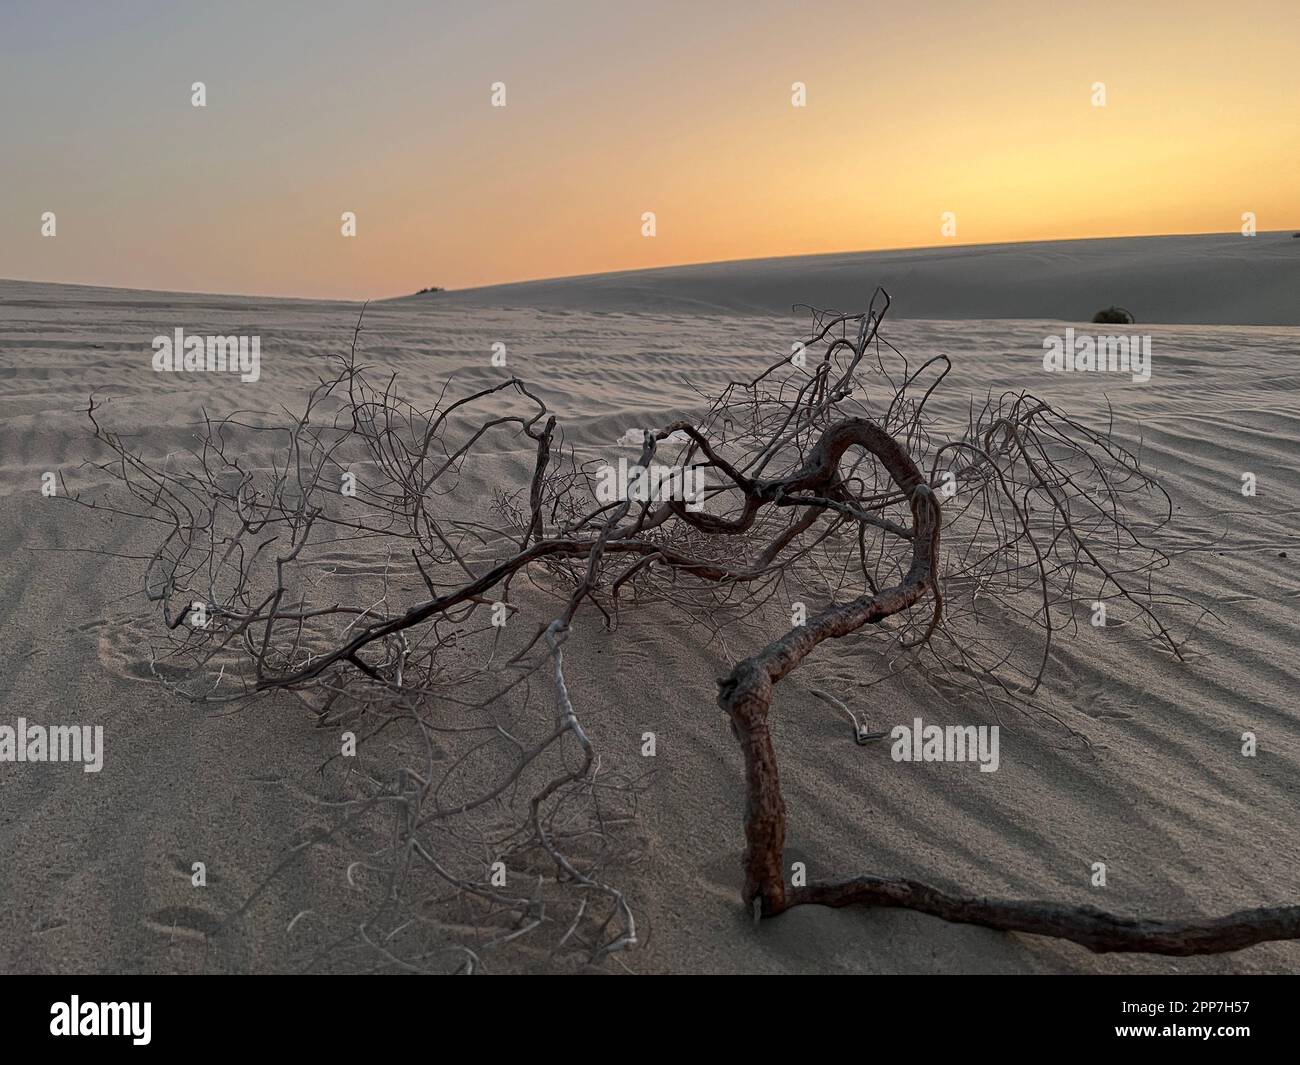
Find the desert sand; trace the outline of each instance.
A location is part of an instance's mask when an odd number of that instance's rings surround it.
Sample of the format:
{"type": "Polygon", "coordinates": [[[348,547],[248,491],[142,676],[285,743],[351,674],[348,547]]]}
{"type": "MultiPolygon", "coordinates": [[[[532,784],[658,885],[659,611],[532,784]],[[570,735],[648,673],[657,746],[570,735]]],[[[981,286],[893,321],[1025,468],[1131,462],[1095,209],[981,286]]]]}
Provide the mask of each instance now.
{"type": "Polygon", "coordinates": [[[794,301],[822,307],[855,308],[875,284],[893,293],[891,319],[1049,318],[1086,322],[1098,309],[1117,304],[1129,308],[1138,323],[1300,325],[1300,239],[1284,231],[1260,233],[1249,238],[1233,234],[1098,239],[942,247],[746,260],[548,280],[437,294],[449,306],[638,312],[788,314],[794,301]]]}
{"type": "MultiPolygon", "coordinates": [[[[831,879],[861,872],[917,877],[959,891],[1090,904],[1138,916],[1188,916],[1300,901],[1300,569],[1300,239],[1272,235],[1132,241],[1127,258],[1103,241],[727,264],[510,286],[371,304],[360,344],[367,363],[398,375],[408,399],[431,401],[448,377],[465,392],[500,380],[490,345],[507,343],[510,371],[533,384],[582,451],[617,456],[625,432],[701,410],[699,395],[769,363],[800,333],[792,302],[860,308],[878,282],[897,299],[883,335],[910,356],[947,353],[955,363],[939,415],[957,421],[969,396],[1027,387],[1089,420],[1113,408],[1116,427],[1174,498],[1180,545],[1169,586],[1211,609],[1182,664],[1108,628],[1057,644],[1050,683],[1053,711],[1088,744],[1048,720],[1004,719],[998,773],[958,765],[894,763],[885,746],[860,747],[810,687],[834,688],[879,728],[914,718],[996,724],[985,706],[944,704],[917,686],[877,687],[848,642],[827,644],[778,690],[773,720],[791,826],[786,856],[831,879]],[[1129,307],[1152,338],[1153,374],[1145,385],[1118,374],[1044,374],[1041,340],[1112,302],[1129,307]],[[1090,887],[1090,866],[1107,864],[1108,887],[1090,887]],[[1242,757],[1242,732],[1258,734],[1258,756],[1242,757]],[[1258,496],[1241,495],[1242,473],[1258,476],[1258,496]]],[[[103,488],[84,412],[90,392],[108,401],[103,417],[154,457],[192,444],[202,410],[296,408],[320,371],[319,356],[347,347],[359,304],[145,292],[0,281],[1,654],[0,719],[103,724],[106,748],[102,773],[67,765],[0,765],[0,971],[151,972],[338,970],[374,965],[352,951],[318,952],[339,934],[350,891],[344,879],[291,866],[238,923],[209,937],[321,815],[312,805],[335,741],[289,701],[207,710],[174,697],[148,676],[146,649],[158,623],[139,596],[139,567],[108,556],[149,550],[130,521],[106,522],[40,492],[41,473],[58,470],[74,493],[103,488]],[[149,339],[179,326],[196,333],[260,333],[262,380],[251,386],[218,375],[153,373],[149,339]],[[207,864],[208,887],[191,887],[192,862],[207,864]]],[[[658,733],[656,772],[643,799],[647,851],[627,880],[643,943],[602,969],[615,972],[1300,972],[1300,944],[1268,944],[1208,959],[1096,954],[1067,943],[962,926],[904,912],[801,908],[755,927],[739,903],[743,797],[740,754],[715,703],[715,679],[767,636],[735,631],[726,650],[648,610],[611,635],[585,616],[566,650],[570,688],[596,744],[631,762],[644,729],[658,733]]],[[[482,492],[527,478],[533,445],[525,439],[465,470],[482,492]]],[[[484,956],[488,971],[582,970],[580,959],[551,960],[523,944],[484,956]]]]}

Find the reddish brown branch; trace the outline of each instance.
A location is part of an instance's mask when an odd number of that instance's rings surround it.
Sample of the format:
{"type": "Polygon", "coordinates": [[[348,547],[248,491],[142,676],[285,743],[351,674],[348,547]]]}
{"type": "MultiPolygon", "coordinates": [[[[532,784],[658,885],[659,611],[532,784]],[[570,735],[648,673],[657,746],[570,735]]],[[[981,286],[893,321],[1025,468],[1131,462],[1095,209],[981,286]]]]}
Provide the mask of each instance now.
{"type": "Polygon", "coordinates": [[[1300,939],[1300,905],[1244,910],[1221,917],[1182,921],[1117,916],[1090,906],[1069,906],[1051,902],[1014,900],[950,894],[913,880],[861,877],[835,884],[813,884],[790,891],[785,908],[806,904],[840,907],[858,905],[908,909],[956,923],[974,924],[1002,931],[1027,933],[1066,939],[1098,953],[1121,952],[1182,956],[1231,952],[1267,941],[1300,939]]]}
{"type": "MultiPolygon", "coordinates": [[[[761,899],[763,914],[776,914],[787,908],[782,863],[785,828],[785,809],[780,789],[775,754],[767,724],[772,688],[823,640],[840,637],[907,609],[923,596],[933,580],[932,561],[937,555],[940,521],[938,502],[903,447],[866,419],[850,419],[831,427],[818,443],[805,465],[783,484],[789,490],[804,490],[825,485],[838,475],[839,460],[850,446],[862,446],[878,458],[899,487],[911,497],[913,516],[912,564],[900,585],[826,610],[798,626],[754,656],[738,664],[720,686],[719,704],[728,714],[744,754],[747,792],[745,877],[744,900],[761,899]]],[[[767,482],[761,489],[765,495],[776,495],[777,482],[767,482]]]]}
{"type": "Polygon", "coordinates": [[[909,909],[950,921],[1070,940],[1096,952],[1139,952],[1182,956],[1235,951],[1264,941],[1300,939],[1300,906],[1247,910],[1216,918],[1185,921],[1130,918],[1109,914],[1094,907],[952,895],[912,880],[863,877],[840,883],[818,884],[787,890],[784,873],[786,814],[768,722],[773,687],[823,640],[840,637],[909,608],[935,585],[940,528],[939,504],[902,447],[873,423],[855,419],[837,424],[822,437],[803,468],[783,481],[758,484],[754,495],[765,499],[784,491],[816,488],[837,475],[839,460],[850,446],[862,446],[877,458],[911,500],[913,516],[912,564],[899,586],[824,611],[741,663],[720,683],[719,704],[730,717],[745,763],[746,808],[743,900],[765,916],[775,916],[794,906],[810,904],[838,907],[860,905],[909,909]]]}

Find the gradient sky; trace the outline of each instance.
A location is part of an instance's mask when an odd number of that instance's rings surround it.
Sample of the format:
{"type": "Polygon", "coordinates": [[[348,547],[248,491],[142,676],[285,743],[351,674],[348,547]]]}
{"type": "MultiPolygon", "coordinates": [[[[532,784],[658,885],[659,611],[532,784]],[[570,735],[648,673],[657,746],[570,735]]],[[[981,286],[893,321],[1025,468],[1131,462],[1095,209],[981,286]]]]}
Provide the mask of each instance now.
{"type": "Polygon", "coordinates": [[[1237,231],[1243,211],[1255,211],[1260,230],[1300,228],[1300,4],[1297,0],[1137,2],[764,2],[532,2],[92,2],[0,0],[0,277],[190,291],[363,298],[532,278],[724,259],[941,244],[941,213],[955,212],[958,244],[1113,235],[1237,231]],[[340,236],[341,212],[357,212],[358,237],[340,236]],[[207,108],[191,107],[191,82],[206,82],[207,108]],[[506,82],[507,107],[490,106],[490,84],[506,82]],[[57,237],[39,235],[43,211],[57,213],[57,237]],[[790,106],[793,81],[807,83],[807,107],[790,106]],[[657,236],[641,236],[641,212],[657,213],[657,236]],[[1093,82],[1106,83],[1107,107],[1091,106],[1093,82]]]}

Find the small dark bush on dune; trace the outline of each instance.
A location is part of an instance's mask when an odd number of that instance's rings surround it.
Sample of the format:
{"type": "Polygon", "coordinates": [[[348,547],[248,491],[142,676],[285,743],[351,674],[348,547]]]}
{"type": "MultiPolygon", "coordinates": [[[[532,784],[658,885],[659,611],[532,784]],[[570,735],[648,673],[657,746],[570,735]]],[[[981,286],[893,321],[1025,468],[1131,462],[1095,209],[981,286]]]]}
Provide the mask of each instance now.
{"type": "Polygon", "coordinates": [[[427,287],[420,290],[415,295],[420,295],[440,292],[445,291],[443,288],[434,286],[435,287],[427,287]]]}
{"type": "Polygon", "coordinates": [[[1135,317],[1123,307],[1111,306],[1098,311],[1092,318],[1092,322],[1098,324],[1135,324],[1135,317]]]}

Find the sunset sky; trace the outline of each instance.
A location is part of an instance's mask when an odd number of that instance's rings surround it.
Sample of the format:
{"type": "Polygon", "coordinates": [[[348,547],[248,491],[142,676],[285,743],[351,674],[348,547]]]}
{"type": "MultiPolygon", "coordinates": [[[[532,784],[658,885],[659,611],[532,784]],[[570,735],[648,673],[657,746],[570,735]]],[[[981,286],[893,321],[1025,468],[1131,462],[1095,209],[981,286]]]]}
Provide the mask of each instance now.
{"type": "Polygon", "coordinates": [[[699,261],[867,249],[1115,235],[1238,231],[1244,211],[1255,211],[1260,230],[1300,228],[1300,2],[1091,2],[641,2],[91,3],[2,1],[0,13],[0,277],[175,290],[352,298],[699,261]],[[357,237],[340,236],[342,212],[357,213],[357,237]],[[191,83],[206,83],[207,107],[191,107],[191,83]],[[57,237],[41,236],[41,214],[56,213],[57,237]],[[491,83],[506,83],[506,107],[491,106],[491,83]],[[957,237],[941,236],[942,212],[956,214],[957,237]],[[791,106],[791,84],[806,83],[807,106],[791,106]],[[641,236],[644,211],[656,212],[656,236],[641,236]],[[1107,106],[1093,107],[1093,82],[1105,82],[1107,106]]]}

